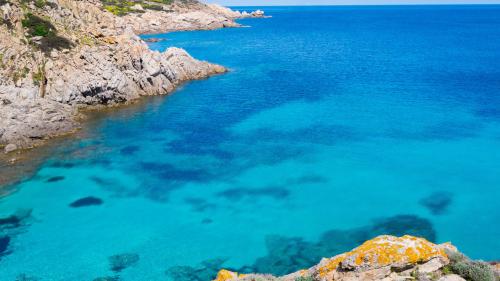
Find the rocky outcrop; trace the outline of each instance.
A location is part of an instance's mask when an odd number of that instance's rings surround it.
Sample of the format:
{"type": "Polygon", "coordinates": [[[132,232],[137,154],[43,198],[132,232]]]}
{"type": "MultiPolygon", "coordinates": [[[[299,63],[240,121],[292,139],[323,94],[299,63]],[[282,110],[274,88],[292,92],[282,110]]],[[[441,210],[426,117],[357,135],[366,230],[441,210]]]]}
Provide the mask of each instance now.
{"type": "Polygon", "coordinates": [[[384,235],[368,241],[349,252],[321,260],[319,264],[309,269],[302,270],[282,277],[274,277],[269,275],[247,274],[241,274],[226,270],[221,270],[214,281],[250,281],[254,280],[265,281],[334,281],[377,280],[392,281],[415,280],[428,281],[432,280],[447,281],[462,281],[467,280],[480,281],[498,281],[499,273],[496,268],[485,263],[470,260],[458,252],[456,248],[448,243],[437,245],[424,239],[410,236],[397,237],[384,235]]]}
{"type": "Polygon", "coordinates": [[[81,108],[91,109],[128,103],[147,95],[168,94],[185,81],[204,78],[227,71],[224,67],[194,59],[182,49],[170,48],[162,53],[151,50],[136,34],[180,30],[209,29],[238,26],[233,19],[250,16],[263,16],[259,14],[248,15],[215,5],[207,5],[194,1],[173,1],[168,5],[144,1],[129,7],[127,0],[120,6],[108,6],[97,0],[68,0],[32,1],[26,0],[2,0],[0,6],[0,145],[7,152],[34,146],[53,136],[69,133],[77,129],[83,117],[81,108]]]}

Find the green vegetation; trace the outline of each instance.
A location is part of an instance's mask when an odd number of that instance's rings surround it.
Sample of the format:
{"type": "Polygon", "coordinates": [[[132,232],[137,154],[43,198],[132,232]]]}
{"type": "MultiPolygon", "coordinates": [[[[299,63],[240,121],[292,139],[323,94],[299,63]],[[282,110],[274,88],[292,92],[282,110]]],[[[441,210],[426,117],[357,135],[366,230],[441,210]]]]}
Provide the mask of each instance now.
{"type": "Polygon", "coordinates": [[[70,49],[73,47],[73,43],[64,37],[57,35],[57,30],[53,24],[47,19],[42,18],[29,12],[25,14],[25,16],[22,22],[23,27],[27,30],[28,34],[28,38],[41,37],[34,45],[38,47],[40,50],[46,54],[49,54],[53,49],[57,50],[70,49]]]}
{"type": "Polygon", "coordinates": [[[26,67],[23,68],[14,72],[12,77],[14,82],[16,83],[21,79],[25,79],[29,72],[29,69],[26,67]]]}
{"type": "Polygon", "coordinates": [[[132,1],[114,0],[102,0],[103,6],[104,4],[104,9],[114,14],[115,15],[122,16],[135,11],[131,8],[137,3],[132,1]]]}
{"type": "Polygon", "coordinates": [[[37,72],[33,73],[32,76],[33,81],[35,85],[39,86],[43,81],[45,78],[44,72],[42,67],[40,67],[37,72]]]}
{"type": "Polygon", "coordinates": [[[44,37],[51,36],[55,35],[56,29],[53,24],[49,22],[49,21],[32,14],[33,13],[27,13],[22,21],[23,28],[27,29],[27,30],[30,36],[40,36],[44,37]]]}
{"type": "Polygon", "coordinates": [[[26,9],[27,9],[27,5],[30,3],[33,3],[36,8],[42,9],[46,7],[55,8],[57,8],[57,4],[46,0],[21,0],[22,7],[26,9]]]}
{"type": "Polygon", "coordinates": [[[103,4],[104,9],[118,16],[122,16],[126,15],[130,13],[140,13],[143,11],[133,9],[132,7],[137,4],[141,5],[142,8],[146,9],[159,11],[163,10],[163,5],[170,5],[175,1],[179,1],[185,3],[192,2],[192,0],[151,0],[147,1],[139,0],[100,0],[103,4]]]}
{"type": "Polygon", "coordinates": [[[473,261],[464,255],[463,254],[450,252],[448,255],[450,259],[450,264],[443,269],[443,273],[453,273],[459,275],[465,279],[469,281],[497,281],[498,277],[488,264],[484,262],[480,261],[473,261]]]}
{"type": "Polygon", "coordinates": [[[43,8],[47,5],[47,1],[43,0],[35,0],[34,3],[37,8],[43,8]]]}

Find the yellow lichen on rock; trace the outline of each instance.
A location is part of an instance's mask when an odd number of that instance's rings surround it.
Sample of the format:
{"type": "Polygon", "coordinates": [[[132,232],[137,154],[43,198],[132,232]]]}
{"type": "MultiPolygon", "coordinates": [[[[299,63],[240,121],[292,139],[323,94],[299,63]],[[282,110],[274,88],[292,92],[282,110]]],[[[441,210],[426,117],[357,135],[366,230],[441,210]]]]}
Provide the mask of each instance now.
{"type": "MultiPolygon", "coordinates": [[[[448,260],[443,246],[439,246],[424,239],[407,235],[402,237],[398,237],[383,235],[367,241],[360,246],[351,251],[323,261],[317,268],[317,274],[322,277],[326,277],[325,276],[341,267],[346,270],[357,270],[367,268],[376,268],[390,265],[395,267],[400,266],[404,266],[408,264],[415,264],[421,262],[425,262],[434,258],[442,258],[446,261],[448,260]]],[[[452,249],[451,245],[445,247],[452,249]]]]}
{"type": "Polygon", "coordinates": [[[116,44],[118,43],[116,37],[112,36],[107,36],[109,37],[103,37],[102,40],[104,42],[107,44],[116,44]]]}
{"type": "MultiPolygon", "coordinates": [[[[335,280],[381,280],[392,274],[396,274],[392,270],[396,268],[402,269],[415,268],[427,264],[433,268],[438,269],[450,263],[445,250],[457,251],[455,247],[448,243],[437,245],[424,239],[407,235],[399,237],[384,235],[367,241],[360,246],[350,251],[331,258],[325,258],[321,260],[319,264],[307,270],[301,270],[279,278],[276,280],[290,281],[294,281],[299,278],[312,277],[316,280],[328,281],[335,280]]],[[[221,270],[214,281],[236,281],[245,276],[227,270],[221,270]]],[[[275,280],[273,279],[262,279],[265,280],[275,280]]]]}
{"type": "Polygon", "coordinates": [[[390,265],[398,265],[413,264],[427,261],[433,258],[440,257],[447,260],[447,256],[443,248],[422,238],[413,237],[408,235],[401,237],[388,236],[384,235],[367,241],[347,254],[345,259],[341,263],[342,267],[346,269],[356,269],[362,267],[378,267],[390,265]]]}
{"type": "Polygon", "coordinates": [[[340,264],[345,258],[346,254],[343,254],[336,256],[325,261],[321,263],[320,267],[318,268],[318,272],[321,277],[323,277],[332,272],[335,271],[340,264]]]}
{"type": "Polygon", "coordinates": [[[242,275],[238,275],[238,273],[223,269],[219,271],[215,280],[213,281],[229,281],[235,279],[239,277],[242,277],[242,275]]]}

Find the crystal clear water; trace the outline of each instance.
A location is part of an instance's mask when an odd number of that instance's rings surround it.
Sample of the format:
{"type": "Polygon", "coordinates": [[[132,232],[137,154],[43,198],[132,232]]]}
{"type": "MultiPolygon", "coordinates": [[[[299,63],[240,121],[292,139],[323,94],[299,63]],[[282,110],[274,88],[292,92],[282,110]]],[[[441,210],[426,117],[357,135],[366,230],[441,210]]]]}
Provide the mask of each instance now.
{"type": "Polygon", "coordinates": [[[219,267],[282,274],[318,263],[320,258],[348,250],[362,241],[383,233],[420,235],[437,242],[451,241],[470,257],[497,260],[500,247],[500,168],[500,6],[426,6],[416,7],[286,7],[265,9],[274,18],[242,20],[249,28],[144,36],[166,39],[150,46],[160,51],[172,45],[186,48],[193,56],[231,67],[231,73],[187,84],[170,97],[147,98],[144,102],[94,118],[77,139],[61,142],[35,176],[14,187],[17,192],[0,200],[0,280],[15,280],[17,276],[42,280],[87,280],[107,276],[130,280],[210,280],[219,267]]]}

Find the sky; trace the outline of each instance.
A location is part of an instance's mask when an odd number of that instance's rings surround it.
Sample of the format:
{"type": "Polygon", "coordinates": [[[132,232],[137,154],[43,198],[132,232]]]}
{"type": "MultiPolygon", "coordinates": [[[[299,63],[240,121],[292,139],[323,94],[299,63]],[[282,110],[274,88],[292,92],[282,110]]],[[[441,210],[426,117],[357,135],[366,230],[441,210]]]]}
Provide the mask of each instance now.
{"type": "Polygon", "coordinates": [[[204,0],[205,2],[212,3],[216,3],[228,6],[256,6],[279,5],[365,5],[369,4],[374,5],[381,4],[385,5],[392,4],[500,4],[500,0],[204,0]]]}

